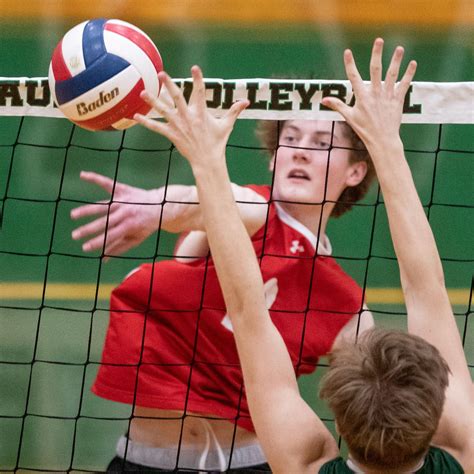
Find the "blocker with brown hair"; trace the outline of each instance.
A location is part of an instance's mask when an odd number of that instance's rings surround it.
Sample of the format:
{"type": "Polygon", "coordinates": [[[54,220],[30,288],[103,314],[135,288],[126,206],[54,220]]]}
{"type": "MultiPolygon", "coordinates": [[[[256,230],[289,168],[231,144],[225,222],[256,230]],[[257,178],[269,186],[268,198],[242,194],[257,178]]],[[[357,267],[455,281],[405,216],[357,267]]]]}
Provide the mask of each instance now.
{"type": "MultiPolygon", "coordinates": [[[[408,320],[408,335],[378,329],[362,337],[358,343],[334,350],[322,392],[335,412],[336,424],[349,448],[348,459],[341,458],[335,438],[299,394],[292,361],[282,336],[267,309],[265,290],[255,253],[233,197],[225,162],[225,145],[236,118],[246,104],[235,104],[222,119],[214,119],[206,109],[204,82],[199,68],[193,67],[194,93],[188,106],[168,76],[161,76],[176,102],[176,108],[159,109],[167,123],[156,123],[143,117],[136,117],[142,124],[170,138],[191,164],[196,181],[204,224],[239,354],[252,421],[271,468],[274,473],[403,473],[407,472],[444,474],[474,471],[473,385],[444,283],[443,271],[433,235],[419,199],[405,156],[399,133],[404,99],[417,67],[412,60],[397,84],[404,48],[396,48],[383,83],[382,62],[383,39],[374,41],[370,66],[370,83],[363,83],[350,50],[346,50],[344,56],[346,71],[357,99],[353,108],[333,98],[325,98],[322,103],[340,112],[364,142],[373,160],[385,201],[393,243],[398,261],[408,320]],[[207,146],[200,145],[203,133],[210,137],[207,146]]],[[[290,121],[281,129],[280,140],[288,147],[300,137],[306,125],[290,121]]],[[[324,147],[324,134],[319,134],[319,146],[324,147]]]]}

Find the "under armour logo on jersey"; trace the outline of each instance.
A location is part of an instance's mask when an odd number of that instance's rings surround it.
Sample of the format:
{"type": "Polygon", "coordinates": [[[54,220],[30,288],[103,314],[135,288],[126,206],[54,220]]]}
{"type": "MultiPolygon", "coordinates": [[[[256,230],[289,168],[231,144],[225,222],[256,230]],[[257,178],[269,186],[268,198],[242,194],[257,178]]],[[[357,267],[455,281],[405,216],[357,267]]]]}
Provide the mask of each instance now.
{"type": "MultiPolygon", "coordinates": [[[[264,285],[264,290],[265,298],[267,309],[270,309],[276,299],[278,292],[278,283],[277,278],[270,278],[264,285]]],[[[222,318],[221,324],[227,329],[233,333],[233,329],[231,321],[227,313],[223,319],[222,318]]]]}
{"type": "Polygon", "coordinates": [[[298,252],[304,252],[305,248],[301,245],[300,244],[299,240],[294,240],[292,241],[292,245],[290,248],[290,252],[294,254],[295,254],[298,252]]]}

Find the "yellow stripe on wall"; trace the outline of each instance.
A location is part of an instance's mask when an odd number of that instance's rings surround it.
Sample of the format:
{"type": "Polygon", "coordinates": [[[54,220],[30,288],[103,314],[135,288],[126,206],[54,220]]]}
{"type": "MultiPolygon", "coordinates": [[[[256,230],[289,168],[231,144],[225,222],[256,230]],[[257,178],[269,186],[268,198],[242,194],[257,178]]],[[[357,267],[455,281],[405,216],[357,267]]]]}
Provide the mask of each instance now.
{"type": "Polygon", "coordinates": [[[158,1],[154,0],[129,0],[98,2],[90,0],[31,0],[23,2],[16,0],[0,0],[0,17],[4,20],[9,17],[42,19],[55,18],[75,18],[83,20],[96,17],[117,18],[128,20],[139,20],[143,22],[216,21],[226,21],[243,23],[262,22],[336,23],[358,25],[414,24],[419,25],[474,25],[474,6],[472,0],[167,0],[158,1]]]}
{"type": "MultiPolygon", "coordinates": [[[[404,304],[403,292],[402,292],[401,288],[367,288],[366,293],[366,298],[368,306],[371,304],[404,304]]],[[[448,295],[452,306],[453,305],[458,305],[469,306],[470,291],[467,287],[462,289],[448,289],[448,295]]]]}
{"type": "MultiPolygon", "coordinates": [[[[109,298],[114,286],[110,284],[104,285],[100,285],[98,291],[96,284],[86,284],[80,283],[76,284],[56,283],[48,283],[46,286],[45,299],[52,300],[90,300],[94,299],[97,291],[97,299],[105,300],[109,298]]],[[[43,283],[0,283],[0,301],[5,300],[34,300],[41,299],[43,295],[44,287],[43,283]]]]}
{"type": "MultiPolygon", "coordinates": [[[[103,284],[98,287],[98,293],[96,284],[74,283],[69,284],[63,283],[50,283],[46,285],[45,299],[50,300],[69,300],[73,301],[88,300],[93,300],[97,292],[97,298],[101,300],[108,300],[114,287],[112,284],[103,284]]],[[[37,300],[42,298],[44,285],[41,283],[16,282],[14,283],[0,283],[0,301],[11,300],[37,300]]],[[[366,299],[369,306],[372,304],[403,304],[403,294],[400,288],[367,288],[366,293],[366,299]]],[[[461,305],[465,306],[469,305],[470,290],[466,288],[460,289],[449,289],[448,293],[452,305],[461,305]]]]}

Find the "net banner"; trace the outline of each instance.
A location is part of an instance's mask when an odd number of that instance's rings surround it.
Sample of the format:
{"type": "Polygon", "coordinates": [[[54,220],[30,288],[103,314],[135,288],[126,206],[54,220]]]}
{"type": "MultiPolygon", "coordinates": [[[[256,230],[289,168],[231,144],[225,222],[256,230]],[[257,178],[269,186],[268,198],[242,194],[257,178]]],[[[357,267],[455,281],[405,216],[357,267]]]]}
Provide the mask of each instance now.
{"type": "MultiPolygon", "coordinates": [[[[205,78],[208,107],[218,115],[229,108],[234,101],[248,99],[251,105],[238,117],[244,119],[267,119],[271,120],[306,119],[343,120],[339,114],[329,110],[320,103],[322,97],[335,96],[349,104],[353,103],[352,89],[349,81],[335,80],[316,80],[244,79],[232,79],[228,80],[205,78]]],[[[469,124],[474,123],[474,82],[413,82],[406,96],[402,123],[446,123],[469,124]]],[[[12,78],[0,77],[0,116],[28,116],[65,118],[53,103],[47,79],[43,77],[29,78],[24,77],[12,78]]],[[[184,92],[185,97],[189,98],[192,91],[192,79],[173,79],[184,92]]],[[[100,100],[96,103],[78,103],[77,108],[100,107],[100,100]]],[[[169,103],[170,99],[165,88],[160,95],[160,100],[169,103]]],[[[151,117],[159,117],[156,113],[151,117]]]]}

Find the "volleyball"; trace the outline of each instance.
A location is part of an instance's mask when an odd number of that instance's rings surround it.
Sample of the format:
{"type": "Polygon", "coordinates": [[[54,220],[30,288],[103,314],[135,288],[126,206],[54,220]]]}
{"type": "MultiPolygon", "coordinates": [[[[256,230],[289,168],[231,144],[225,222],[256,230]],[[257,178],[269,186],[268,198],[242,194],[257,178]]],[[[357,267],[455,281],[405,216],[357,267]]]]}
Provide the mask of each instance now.
{"type": "Polygon", "coordinates": [[[140,98],[140,94],[144,89],[153,96],[158,97],[161,87],[157,74],[164,69],[159,51],[151,39],[143,31],[131,24],[117,19],[94,19],[77,25],[67,32],[54,50],[49,69],[49,84],[54,102],[66,117],[77,125],[89,130],[120,130],[128,128],[137,123],[131,119],[135,113],[147,114],[151,107],[140,98]]]}

